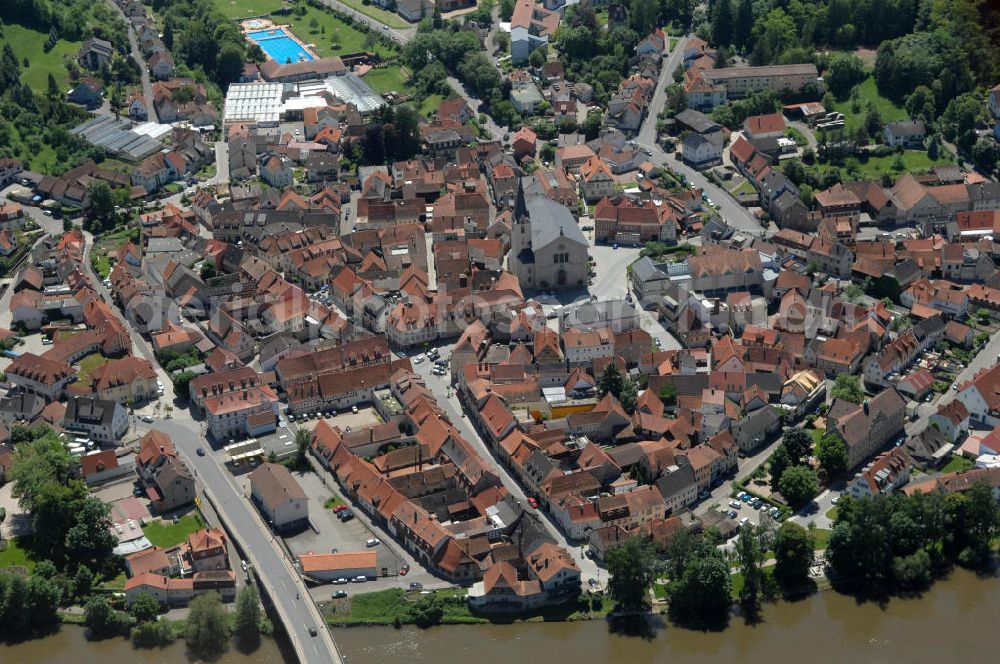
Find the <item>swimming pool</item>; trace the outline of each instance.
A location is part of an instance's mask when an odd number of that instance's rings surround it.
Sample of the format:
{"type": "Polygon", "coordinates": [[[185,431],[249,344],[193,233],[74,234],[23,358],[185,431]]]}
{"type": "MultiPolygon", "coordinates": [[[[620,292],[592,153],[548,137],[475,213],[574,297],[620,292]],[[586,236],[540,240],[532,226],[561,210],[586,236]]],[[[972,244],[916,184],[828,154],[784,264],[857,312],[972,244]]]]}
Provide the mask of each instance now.
{"type": "Polygon", "coordinates": [[[293,63],[303,61],[310,61],[315,58],[308,52],[282,28],[274,28],[265,30],[251,32],[247,33],[248,37],[258,44],[268,57],[281,64],[293,63]]]}

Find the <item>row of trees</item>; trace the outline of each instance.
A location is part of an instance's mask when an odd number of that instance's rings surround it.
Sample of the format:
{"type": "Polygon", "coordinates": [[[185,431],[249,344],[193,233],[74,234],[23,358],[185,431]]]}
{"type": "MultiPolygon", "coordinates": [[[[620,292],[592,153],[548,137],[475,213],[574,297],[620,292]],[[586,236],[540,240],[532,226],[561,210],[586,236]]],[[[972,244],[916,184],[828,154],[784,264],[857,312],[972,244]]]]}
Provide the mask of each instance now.
{"type": "Polygon", "coordinates": [[[927,586],[934,577],[956,563],[972,567],[981,567],[991,561],[991,543],[1000,531],[1000,510],[989,485],[979,481],[965,493],[897,495],[864,500],[842,499],[827,549],[827,557],[838,583],[847,588],[867,593],[882,593],[900,590],[916,590],[927,586]]]}
{"type": "Polygon", "coordinates": [[[918,0],[870,0],[866,2],[853,2],[849,0],[782,1],[774,0],[712,0],[708,5],[706,22],[698,31],[718,46],[733,46],[737,51],[748,54],[753,64],[769,64],[794,61],[809,61],[817,47],[826,46],[849,49],[861,45],[876,46],[879,42],[912,32],[915,24],[918,0]]]}
{"type": "Polygon", "coordinates": [[[626,375],[622,375],[615,364],[611,362],[606,367],[597,381],[598,394],[602,397],[610,393],[619,401],[626,412],[633,412],[638,395],[638,389],[635,383],[626,375]]]}
{"type": "Polygon", "coordinates": [[[86,119],[85,111],[67,103],[54,78],[50,75],[47,94],[36,94],[21,78],[21,66],[8,40],[0,53],[0,157],[20,158],[25,168],[31,168],[35,157],[48,146],[54,151],[56,164],[55,170],[61,172],[90,158],[100,161],[104,158],[104,151],[69,133],[66,129],[86,119]]]}
{"type": "Polygon", "coordinates": [[[800,595],[814,587],[809,577],[809,570],[813,562],[814,539],[809,531],[794,523],[786,522],[775,532],[768,522],[759,527],[748,525],[741,529],[730,557],[717,547],[711,534],[697,535],[686,529],[677,531],[659,551],[649,539],[634,536],[621,547],[608,553],[606,561],[610,576],[608,591],[622,613],[644,611],[648,605],[650,587],[660,579],[666,580],[665,590],[669,603],[668,614],[675,623],[695,627],[720,627],[727,621],[734,591],[731,574],[735,565],[742,578],[738,599],[746,606],[756,606],[761,599],[782,595],[788,597],[800,595]],[[774,550],[774,570],[766,570],[767,552],[774,550]]]}
{"type": "Polygon", "coordinates": [[[770,482],[772,491],[779,491],[790,506],[797,507],[803,505],[813,498],[818,492],[819,487],[817,475],[808,462],[811,454],[812,438],[808,432],[800,428],[785,430],[781,443],[776,448],[769,461],[770,482]]]}
{"type": "Polygon", "coordinates": [[[48,427],[42,427],[33,432],[33,441],[16,446],[8,478],[13,484],[13,493],[22,509],[32,515],[34,528],[31,544],[35,558],[52,561],[57,568],[64,569],[84,565],[96,570],[109,571],[106,567],[118,565],[111,553],[117,542],[111,532],[110,508],[102,501],[90,495],[86,485],[77,475],[76,465],[59,439],[48,427]]]}
{"type": "MultiPolygon", "coordinates": [[[[254,586],[245,586],[238,596],[234,613],[231,618],[215,592],[204,593],[191,600],[189,614],[183,625],[183,632],[189,651],[198,658],[215,659],[225,651],[231,635],[235,636],[240,647],[251,651],[258,646],[262,632],[271,632],[270,622],[262,615],[259,594],[254,586]]],[[[129,635],[134,646],[142,648],[161,647],[174,639],[174,631],[169,622],[159,620],[160,606],[153,596],[143,593],[138,596],[127,611],[116,610],[104,595],[93,595],[84,606],[84,622],[92,639],[129,635]]]]}
{"type": "MultiPolygon", "coordinates": [[[[171,51],[176,61],[183,63],[192,70],[202,72],[213,82],[222,88],[239,79],[244,63],[251,58],[246,40],[240,32],[238,24],[226,18],[211,0],[153,0],[152,9],[164,16],[164,43],[171,51]]],[[[263,56],[258,47],[254,47],[253,58],[262,60],[263,56]]]]}

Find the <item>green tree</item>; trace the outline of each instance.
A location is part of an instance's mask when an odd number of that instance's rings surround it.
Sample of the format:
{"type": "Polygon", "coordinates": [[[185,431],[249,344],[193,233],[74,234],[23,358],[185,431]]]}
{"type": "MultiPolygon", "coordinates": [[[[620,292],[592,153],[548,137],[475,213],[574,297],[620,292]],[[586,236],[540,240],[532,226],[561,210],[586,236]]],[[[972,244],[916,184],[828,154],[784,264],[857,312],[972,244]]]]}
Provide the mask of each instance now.
{"type": "Polygon", "coordinates": [[[410,619],[419,627],[424,628],[440,624],[444,613],[440,599],[434,593],[423,596],[409,608],[410,619]]]}
{"type": "Polygon", "coordinates": [[[753,40],[755,45],[751,54],[751,61],[755,64],[773,63],[777,61],[780,55],[794,46],[798,43],[798,31],[792,17],[782,9],[778,8],[771,11],[764,17],[755,22],[753,30],[753,40]]]}
{"type": "Polygon", "coordinates": [[[873,102],[869,102],[868,108],[865,115],[864,123],[865,131],[869,137],[876,138],[881,135],[883,131],[884,123],[879,111],[873,102]]]}
{"type": "Polygon", "coordinates": [[[677,391],[673,383],[667,383],[660,389],[659,397],[665,406],[670,407],[676,405],[677,391]]]}
{"type": "Polygon", "coordinates": [[[999,154],[996,143],[992,138],[979,138],[973,145],[971,151],[971,156],[974,163],[983,171],[987,173],[992,173],[997,167],[998,156],[999,154]]]}
{"type": "Polygon", "coordinates": [[[786,469],[782,474],[779,481],[779,490],[791,506],[799,507],[810,501],[818,492],[818,481],[815,471],[804,465],[793,465],[786,469]]]}
{"type": "Polygon", "coordinates": [[[127,629],[129,621],[128,616],[114,609],[103,596],[92,596],[84,606],[84,623],[95,637],[101,638],[122,633],[127,629]]]}
{"type": "Polygon", "coordinates": [[[91,592],[94,582],[94,576],[88,565],[79,565],[73,578],[73,590],[76,597],[81,599],[89,596],[91,592]]]}
{"type": "Polygon", "coordinates": [[[989,549],[991,543],[1000,528],[1000,509],[992,496],[992,491],[989,485],[983,481],[977,481],[965,494],[968,501],[968,505],[963,522],[964,527],[961,539],[967,542],[974,551],[985,554],[989,549]]]}
{"type": "Polygon", "coordinates": [[[905,590],[917,590],[927,587],[932,579],[932,566],[929,554],[925,550],[921,549],[910,555],[894,558],[892,567],[894,580],[897,586],[905,590]]]}
{"type": "Polygon", "coordinates": [[[546,61],[545,48],[536,48],[531,53],[529,57],[529,64],[535,69],[542,67],[546,61]]]}
{"type": "Polygon", "coordinates": [[[637,390],[635,385],[628,377],[621,374],[614,362],[609,362],[599,379],[597,385],[599,393],[602,397],[609,393],[613,395],[627,412],[632,412],[637,396],[637,390]]]}
{"type": "Polygon", "coordinates": [[[214,592],[209,592],[196,597],[191,601],[189,613],[186,624],[186,639],[188,647],[196,656],[208,659],[217,656],[226,650],[229,633],[227,625],[226,611],[221,604],[218,594],[214,592]]]}
{"type": "Polygon", "coordinates": [[[801,186],[806,180],[807,176],[807,172],[802,162],[797,159],[791,159],[783,162],[781,168],[785,175],[797,186],[801,186]]]}
{"type": "Polygon", "coordinates": [[[174,639],[168,622],[158,621],[141,622],[131,630],[130,639],[134,648],[147,648],[162,647],[168,644],[174,639]]]}
{"type": "Polygon", "coordinates": [[[852,87],[863,81],[866,76],[863,62],[855,54],[841,53],[835,53],[830,59],[824,72],[824,80],[831,91],[840,99],[845,99],[852,87]]]}
{"type": "Polygon", "coordinates": [[[736,14],[734,22],[732,42],[738,51],[745,52],[751,47],[751,35],[754,23],[753,0],[737,0],[736,7],[736,14]]]}
{"type": "Polygon", "coordinates": [[[804,429],[797,427],[785,431],[782,438],[782,444],[787,452],[792,465],[797,465],[803,463],[809,457],[812,446],[812,439],[810,434],[804,429]]]}
{"type": "Polygon", "coordinates": [[[66,546],[71,561],[86,564],[94,563],[99,565],[110,558],[117,541],[112,534],[112,521],[110,517],[110,505],[97,498],[88,496],[76,510],[76,523],[66,532],[66,546]]]}
{"type": "Polygon", "coordinates": [[[778,445],[768,461],[768,469],[770,477],[770,487],[772,491],[779,491],[780,481],[783,474],[793,463],[787,449],[783,443],[778,445]]]}
{"type": "Polygon", "coordinates": [[[831,392],[832,398],[841,399],[852,403],[859,404],[863,401],[865,395],[859,381],[858,377],[848,374],[839,374],[835,380],[835,384],[831,392]]]}
{"type": "Polygon", "coordinates": [[[216,276],[216,267],[214,262],[206,260],[201,264],[200,271],[200,276],[202,280],[208,280],[216,276]]]}
{"type": "Polygon", "coordinates": [[[892,555],[891,538],[888,527],[890,502],[884,499],[872,500],[854,500],[843,497],[838,505],[838,515],[827,546],[827,559],[837,576],[846,583],[862,589],[873,590],[884,588],[892,572],[892,555]]]}
{"type": "Polygon", "coordinates": [[[86,219],[91,222],[90,227],[98,230],[114,226],[115,213],[113,193],[108,183],[103,180],[95,180],[88,190],[88,194],[84,206],[84,211],[86,219]]]}
{"type": "MultiPolygon", "coordinates": [[[[19,445],[15,452],[9,478],[13,483],[13,493],[24,510],[31,513],[35,530],[32,545],[37,557],[62,562],[67,552],[68,534],[83,518],[93,516],[93,510],[82,511],[89,492],[83,482],[70,476],[71,460],[66,449],[55,435],[50,432],[26,444],[19,445]]],[[[99,544],[104,535],[96,535],[94,542],[99,544]]],[[[76,531],[75,535],[80,535],[85,527],[76,531]]]]}
{"type": "Polygon", "coordinates": [[[29,580],[27,584],[23,609],[25,621],[35,629],[39,629],[58,622],[57,610],[62,596],[60,585],[54,580],[45,578],[34,574],[29,580]]]}
{"type": "Polygon", "coordinates": [[[307,456],[309,447],[312,442],[312,436],[311,432],[305,429],[298,429],[295,436],[296,454],[294,464],[296,468],[303,468],[308,465],[308,460],[307,456]]]}
{"type": "Polygon", "coordinates": [[[793,522],[785,521],[778,529],[775,536],[774,551],[776,563],[774,574],[775,580],[786,594],[793,593],[805,587],[809,580],[809,571],[814,559],[814,552],[812,535],[808,530],[793,522]]]}
{"type": "Polygon", "coordinates": [[[243,588],[238,596],[236,606],[236,613],[234,623],[234,632],[242,644],[253,646],[260,641],[260,598],[255,586],[249,585],[243,588]]]}
{"type": "Polygon", "coordinates": [[[906,111],[910,118],[915,119],[922,119],[926,122],[930,122],[934,121],[936,114],[935,100],[933,91],[928,87],[924,85],[918,85],[906,99],[904,106],[906,111]]]}
{"type": "Polygon", "coordinates": [[[129,609],[130,613],[139,622],[146,622],[156,620],[161,610],[159,602],[151,595],[147,593],[140,593],[135,599],[129,609]]]}
{"type": "Polygon", "coordinates": [[[838,476],[846,470],[848,459],[848,453],[846,445],[841,437],[831,432],[826,432],[816,444],[815,455],[827,478],[831,479],[838,476]]]}
{"type": "Polygon", "coordinates": [[[669,603],[668,611],[671,619],[678,623],[702,626],[713,626],[718,625],[726,620],[731,602],[732,588],[728,564],[716,554],[709,554],[693,558],[685,568],[681,578],[670,583],[667,588],[669,603]]]}
{"type": "Polygon", "coordinates": [[[500,0],[499,4],[500,10],[500,17],[502,21],[507,22],[511,20],[516,4],[515,0],[500,0]]]}
{"type": "Polygon", "coordinates": [[[16,634],[32,628],[25,610],[27,599],[27,581],[23,575],[5,573],[0,575],[0,623],[8,634],[16,634]]]}
{"type": "Polygon", "coordinates": [[[623,611],[636,611],[646,606],[648,590],[656,578],[658,569],[655,549],[650,541],[637,537],[632,537],[622,546],[607,553],[607,566],[610,577],[607,591],[623,611]]]}
{"type": "Polygon", "coordinates": [[[927,150],[927,155],[929,159],[935,161],[939,158],[940,144],[938,139],[936,135],[933,135],[928,143],[927,150]]]}
{"type": "Polygon", "coordinates": [[[757,604],[760,594],[764,591],[765,579],[762,567],[764,559],[764,554],[757,531],[752,524],[748,523],[741,528],[735,544],[735,552],[744,582],[743,586],[740,590],[740,600],[749,607],[757,604]]]}
{"type": "Polygon", "coordinates": [[[719,48],[725,47],[732,43],[733,37],[733,22],[732,5],[730,0],[717,0],[714,4],[714,13],[711,24],[711,30],[712,42],[719,48]]]}

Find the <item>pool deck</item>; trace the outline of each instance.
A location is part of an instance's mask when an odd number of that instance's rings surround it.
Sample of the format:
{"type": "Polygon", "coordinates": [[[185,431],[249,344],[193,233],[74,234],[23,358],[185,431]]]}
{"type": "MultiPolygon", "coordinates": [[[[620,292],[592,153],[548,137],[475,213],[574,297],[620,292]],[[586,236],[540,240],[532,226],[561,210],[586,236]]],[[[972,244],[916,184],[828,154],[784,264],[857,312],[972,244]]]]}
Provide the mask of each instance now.
{"type": "Polygon", "coordinates": [[[283,32],[285,37],[289,39],[293,42],[312,60],[320,59],[320,56],[316,53],[304,42],[296,35],[289,25],[279,25],[267,19],[249,19],[241,22],[241,29],[246,39],[251,43],[260,46],[266,55],[271,59],[276,61],[259,42],[255,40],[251,37],[251,33],[255,33],[273,30],[279,30],[283,32]]]}

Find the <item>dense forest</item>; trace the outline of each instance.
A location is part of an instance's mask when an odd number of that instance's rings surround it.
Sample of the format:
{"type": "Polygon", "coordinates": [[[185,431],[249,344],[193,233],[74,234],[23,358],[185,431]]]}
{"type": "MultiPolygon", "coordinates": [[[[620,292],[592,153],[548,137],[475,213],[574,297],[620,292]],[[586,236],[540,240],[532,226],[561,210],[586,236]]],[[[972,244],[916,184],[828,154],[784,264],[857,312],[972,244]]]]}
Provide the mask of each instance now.
{"type": "Polygon", "coordinates": [[[239,78],[243,65],[249,58],[247,42],[241,34],[238,24],[226,18],[210,0],[152,0],[152,10],[164,17],[163,39],[165,44],[171,51],[176,62],[186,65],[190,70],[203,72],[208,78],[222,89],[239,78]]]}

